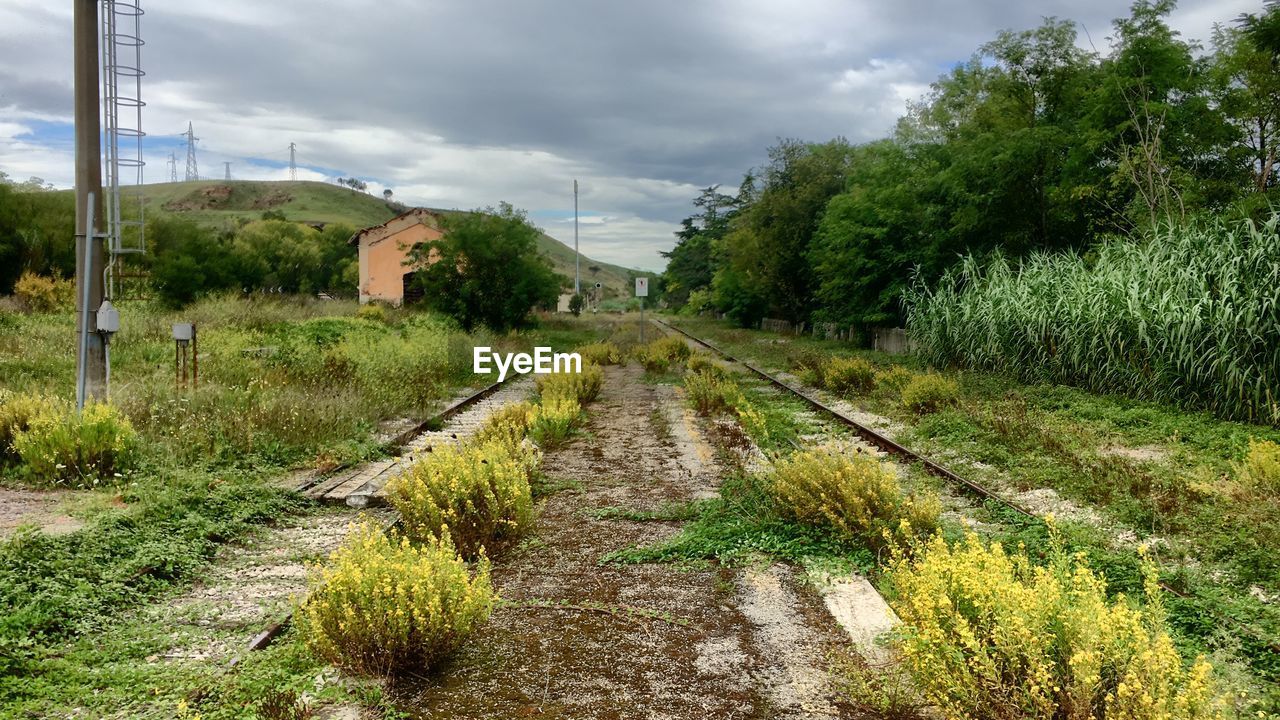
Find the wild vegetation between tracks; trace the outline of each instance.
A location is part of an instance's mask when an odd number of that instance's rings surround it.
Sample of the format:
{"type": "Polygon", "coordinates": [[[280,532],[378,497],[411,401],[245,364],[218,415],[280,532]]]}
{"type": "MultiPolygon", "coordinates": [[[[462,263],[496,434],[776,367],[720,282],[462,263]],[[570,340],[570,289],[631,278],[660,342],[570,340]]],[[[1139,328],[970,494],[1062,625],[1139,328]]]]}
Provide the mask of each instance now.
{"type": "MultiPolygon", "coordinates": [[[[858,356],[873,365],[875,384],[867,391],[846,390],[840,397],[858,412],[877,414],[868,421],[900,442],[1019,502],[1069,515],[1061,524],[1070,552],[1086,553],[1088,565],[1107,581],[1108,593],[1140,598],[1144,589],[1133,546],[1147,536],[1164,582],[1187,596],[1166,595],[1168,624],[1185,658],[1206,652],[1250,697],[1245,706],[1272,712],[1280,706],[1280,696],[1267,690],[1280,676],[1280,657],[1267,648],[1280,634],[1280,616],[1268,599],[1275,593],[1277,547],[1276,498],[1266,477],[1275,477],[1280,434],[1266,426],[1227,421],[1165,405],[1047,384],[1027,384],[1007,375],[981,371],[933,373],[918,358],[852,350],[847,343],[732,329],[719,322],[681,319],[681,325],[760,367],[793,370],[805,384],[826,387],[822,369],[833,357],[858,356]],[[932,412],[920,413],[903,402],[903,390],[915,379],[935,374],[955,384],[947,401],[932,412]]],[[[1049,557],[1053,550],[1041,524],[990,504],[970,509],[981,521],[982,533],[1002,539],[1008,549],[1023,546],[1032,557],[1049,557]]]]}
{"type": "Polygon", "coordinates": [[[572,408],[572,427],[579,422],[583,407],[600,393],[604,373],[598,365],[585,364],[581,373],[557,373],[537,378],[541,404],[513,403],[494,412],[471,438],[456,446],[437,447],[390,481],[386,493],[402,522],[404,535],[387,538],[379,528],[365,524],[313,579],[313,590],[303,609],[306,642],[326,660],[356,673],[387,676],[406,669],[424,671],[452,650],[473,627],[491,612],[495,597],[488,581],[488,554],[503,549],[530,528],[533,518],[532,479],[541,459],[541,451],[530,442],[560,442],[566,435],[548,430],[548,422],[560,426],[562,408],[572,408]],[[466,561],[475,562],[474,572],[467,571],[466,561]]]}

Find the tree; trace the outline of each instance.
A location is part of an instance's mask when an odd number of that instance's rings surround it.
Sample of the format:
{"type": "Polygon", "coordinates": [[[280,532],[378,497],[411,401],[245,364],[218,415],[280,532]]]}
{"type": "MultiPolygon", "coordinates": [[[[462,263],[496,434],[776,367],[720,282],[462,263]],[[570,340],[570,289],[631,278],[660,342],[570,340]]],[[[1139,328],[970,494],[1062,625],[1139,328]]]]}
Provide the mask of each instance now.
{"type": "Polygon", "coordinates": [[[539,230],[529,223],[524,212],[515,210],[510,204],[502,203],[498,207],[451,215],[445,218],[442,239],[416,246],[411,253],[410,263],[430,263],[416,274],[428,306],[454,318],[467,330],[483,325],[497,331],[528,325],[534,307],[555,307],[561,283],[549,263],[538,251],[539,230]]]}
{"type": "Polygon", "coordinates": [[[576,317],[580,315],[583,308],[585,300],[583,295],[579,293],[575,293],[570,299],[568,307],[569,311],[576,317]]]}
{"type": "Polygon", "coordinates": [[[385,201],[390,202],[393,196],[393,191],[389,188],[385,188],[382,193],[385,201]]]}

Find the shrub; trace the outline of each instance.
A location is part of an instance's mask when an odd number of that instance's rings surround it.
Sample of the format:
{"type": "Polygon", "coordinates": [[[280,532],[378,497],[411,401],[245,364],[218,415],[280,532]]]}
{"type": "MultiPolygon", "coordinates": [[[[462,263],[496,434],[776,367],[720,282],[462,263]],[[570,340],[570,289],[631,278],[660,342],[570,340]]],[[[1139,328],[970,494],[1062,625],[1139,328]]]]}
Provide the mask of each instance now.
{"type": "Polygon", "coordinates": [[[447,539],[431,539],[416,548],[405,539],[388,538],[375,524],[365,522],[358,526],[311,580],[311,594],[297,614],[306,644],[323,660],[356,674],[386,677],[404,669],[422,674],[455,649],[471,630],[490,616],[495,601],[488,562],[482,558],[473,576],[447,539]]]}
{"type": "Polygon", "coordinates": [[[688,403],[701,415],[708,415],[730,409],[734,398],[739,391],[735,383],[724,378],[704,371],[686,375],[684,383],[688,403]]]}
{"type": "Polygon", "coordinates": [[[38,275],[28,271],[23,273],[14,286],[14,293],[24,308],[31,312],[48,312],[61,308],[70,307],[74,302],[75,285],[72,281],[56,277],[51,278],[38,275]]]}
{"type": "Polygon", "coordinates": [[[729,373],[727,367],[708,355],[703,353],[693,353],[686,362],[686,368],[689,373],[704,373],[722,379],[727,378],[729,373]]]}
{"type": "Polygon", "coordinates": [[[790,360],[792,370],[807,384],[819,387],[825,387],[824,369],[827,363],[827,356],[815,350],[809,349],[804,349],[791,355],[790,360]]]}
{"type": "Polygon", "coordinates": [[[537,452],[530,448],[512,448],[499,441],[440,447],[426,455],[388,483],[387,496],[400,515],[407,533],[417,539],[448,537],[461,555],[469,559],[481,554],[484,547],[504,544],[519,536],[532,521],[533,509],[529,477],[531,469],[537,463],[527,455],[537,452]]]}
{"type": "Polygon", "coordinates": [[[603,384],[603,370],[600,366],[584,362],[581,373],[563,372],[536,376],[536,385],[539,393],[545,397],[549,395],[565,395],[573,398],[580,404],[585,404],[593,400],[598,396],[603,384]]]}
{"type": "Polygon", "coordinates": [[[79,413],[63,411],[55,407],[39,413],[30,419],[27,429],[17,432],[12,443],[13,449],[24,465],[29,478],[40,485],[66,485],[74,487],[92,487],[109,480],[130,469],[136,460],[138,441],[137,434],[129,421],[112,406],[91,402],[79,413]]]}
{"type": "Polygon", "coordinates": [[[625,358],[620,348],[612,342],[603,342],[578,346],[575,351],[581,356],[584,363],[599,365],[619,365],[624,364],[625,358]]]}
{"type": "Polygon", "coordinates": [[[834,357],[825,363],[823,370],[824,385],[828,390],[840,394],[864,393],[871,390],[874,385],[874,368],[868,361],[857,357],[834,357]]]}
{"type": "Polygon", "coordinates": [[[894,468],[869,455],[850,455],[831,449],[824,448],[794,454],[776,465],[769,479],[770,493],[782,515],[806,524],[829,528],[846,540],[863,542],[875,548],[884,547],[889,541],[907,545],[918,535],[930,533],[937,528],[940,507],[936,498],[904,495],[899,486],[894,468]]]}
{"type": "Polygon", "coordinates": [[[1280,444],[1268,441],[1255,440],[1251,438],[1245,458],[1236,468],[1237,477],[1241,485],[1248,490],[1269,495],[1280,495],[1280,444]]]}
{"type": "Polygon", "coordinates": [[[521,445],[528,433],[530,425],[536,419],[538,407],[528,402],[509,403],[491,414],[471,438],[472,443],[499,443],[513,449],[521,445]]]}
{"type": "Polygon", "coordinates": [[[368,320],[383,323],[388,323],[390,318],[386,308],[379,304],[373,303],[369,303],[360,306],[355,313],[355,318],[368,320]]]}
{"type": "Polygon", "coordinates": [[[909,410],[922,414],[934,412],[957,401],[959,396],[959,387],[955,381],[935,373],[928,373],[914,376],[901,390],[901,402],[909,410]]]}
{"type": "Polygon", "coordinates": [[[666,336],[650,342],[637,348],[635,352],[636,357],[648,372],[657,373],[667,372],[672,362],[682,362],[689,358],[692,352],[688,344],[678,337],[674,336],[666,336]]]}
{"type": "Polygon", "coordinates": [[[874,378],[876,387],[899,395],[916,375],[902,366],[894,365],[889,368],[876,371],[874,378]]]}
{"type": "Polygon", "coordinates": [[[889,574],[895,596],[893,605],[903,623],[898,643],[904,662],[925,697],[947,717],[1038,718],[1069,720],[1135,718],[1193,719],[1222,717],[1222,709],[1215,698],[1210,666],[1201,658],[1185,666],[1166,630],[1154,567],[1146,565],[1147,608],[1141,609],[1122,596],[1108,600],[1104,581],[1075,556],[1067,555],[1057,539],[1047,567],[1035,567],[1024,554],[1008,555],[999,544],[985,545],[973,534],[953,548],[938,536],[912,558],[896,557],[889,574]]]}
{"type": "Polygon", "coordinates": [[[544,396],[533,421],[529,428],[529,435],[540,447],[550,448],[566,440],[581,420],[581,407],[575,397],[567,393],[553,393],[544,396]]]}
{"type": "Polygon", "coordinates": [[[37,394],[16,394],[0,391],[0,462],[17,460],[19,456],[13,446],[13,442],[17,435],[29,429],[31,423],[36,417],[53,414],[56,410],[57,404],[51,399],[37,394]]]}

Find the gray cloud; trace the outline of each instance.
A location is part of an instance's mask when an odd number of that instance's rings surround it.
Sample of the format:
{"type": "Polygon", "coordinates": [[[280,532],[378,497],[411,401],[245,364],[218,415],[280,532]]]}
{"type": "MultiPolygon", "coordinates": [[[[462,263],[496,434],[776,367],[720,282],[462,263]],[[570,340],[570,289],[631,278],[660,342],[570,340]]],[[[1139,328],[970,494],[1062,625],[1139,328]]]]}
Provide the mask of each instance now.
{"type": "MultiPolygon", "coordinates": [[[[306,162],[390,184],[404,200],[468,208],[506,199],[534,211],[567,209],[569,179],[582,178],[585,209],[612,220],[584,232],[584,248],[602,258],[651,267],[662,264],[654,248],[664,247],[698,186],[736,182],[777,137],[872,139],[887,133],[906,100],[920,95],[937,75],[1003,29],[1033,27],[1046,15],[1081,21],[1101,47],[1113,17],[1127,13],[1125,2],[994,2],[798,0],[651,0],[647,2],[446,0],[353,0],[342,2],[230,0],[200,4],[188,1],[146,4],[147,129],[155,135],[177,135],[191,118],[202,137],[207,163],[277,151],[296,140],[306,162]]],[[[70,116],[69,10],[0,0],[0,121],[70,116]]],[[[1211,22],[1258,9],[1259,2],[1195,0],[1180,8],[1173,24],[1191,37],[1208,37],[1211,22]]],[[[64,183],[70,168],[53,167],[44,175],[64,183]]],[[[242,162],[245,172],[272,173],[242,162]]],[[[150,161],[163,168],[162,152],[150,161]]]]}

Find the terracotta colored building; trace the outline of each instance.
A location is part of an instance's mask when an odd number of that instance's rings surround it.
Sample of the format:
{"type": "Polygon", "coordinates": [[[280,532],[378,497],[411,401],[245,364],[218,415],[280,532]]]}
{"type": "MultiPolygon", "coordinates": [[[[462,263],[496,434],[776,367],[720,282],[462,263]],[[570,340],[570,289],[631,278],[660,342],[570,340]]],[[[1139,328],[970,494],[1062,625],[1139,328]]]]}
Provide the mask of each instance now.
{"type": "MultiPolygon", "coordinates": [[[[349,240],[349,244],[358,245],[359,273],[359,300],[361,304],[371,301],[379,301],[399,306],[407,300],[413,300],[416,289],[410,286],[411,274],[422,265],[406,264],[413,246],[442,238],[441,216],[431,210],[416,208],[395,217],[382,224],[359,231],[349,240]]],[[[433,256],[427,262],[435,261],[433,256]]]]}

